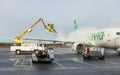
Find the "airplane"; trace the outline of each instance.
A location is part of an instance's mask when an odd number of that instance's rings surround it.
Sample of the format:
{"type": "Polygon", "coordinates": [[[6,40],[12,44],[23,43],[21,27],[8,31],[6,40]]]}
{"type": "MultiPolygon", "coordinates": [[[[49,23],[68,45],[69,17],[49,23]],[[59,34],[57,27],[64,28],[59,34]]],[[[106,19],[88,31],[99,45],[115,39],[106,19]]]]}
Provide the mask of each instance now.
{"type": "Polygon", "coordinates": [[[74,43],[73,48],[75,50],[78,52],[80,52],[85,45],[88,46],[98,47],[102,47],[108,49],[113,49],[118,51],[119,55],[120,55],[119,51],[120,53],[120,28],[107,28],[109,29],[104,29],[96,31],[97,32],[92,32],[89,36],[87,40],[88,41],[84,41],[80,42],[81,40],[77,42],[74,43]]]}
{"type": "MultiPolygon", "coordinates": [[[[82,40],[77,41],[79,42],[74,42],[73,47],[72,45],[73,49],[73,50],[78,51],[76,52],[81,53],[84,46],[88,46],[91,47],[89,46],[94,47],[102,47],[108,49],[112,49],[117,50],[118,55],[120,56],[120,28],[108,28],[99,30],[91,32],[90,32],[86,39],[87,40],[82,41],[82,40]]],[[[79,31],[78,26],[78,25],[75,18],[74,19],[74,29],[75,31],[79,31]]]]}
{"type": "MultiPolygon", "coordinates": [[[[27,40],[35,40],[46,41],[61,42],[68,43],[72,43],[72,46],[73,50],[77,51],[77,53],[81,53],[83,49],[85,46],[94,47],[102,47],[108,49],[112,49],[116,50],[119,56],[120,56],[120,28],[105,28],[107,29],[103,29],[95,31],[90,33],[86,39],[87,40],[82,40],[80,39],[76,41],[63,41],[59,40],[61,41],[57,40],[50,40],[36,39],[32,39],[28,38],[27,40]]],[[[74,20],[74,29],[75,31],[79,31],[78,26],[78,25],[75,19],[74,20]]]]}

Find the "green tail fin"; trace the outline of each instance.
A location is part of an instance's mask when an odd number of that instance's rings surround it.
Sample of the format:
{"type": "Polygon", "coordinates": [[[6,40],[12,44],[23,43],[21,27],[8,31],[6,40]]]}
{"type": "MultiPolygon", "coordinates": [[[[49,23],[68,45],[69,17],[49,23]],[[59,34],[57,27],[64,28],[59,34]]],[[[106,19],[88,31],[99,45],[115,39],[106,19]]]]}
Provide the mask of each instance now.
{"type": "Polygon", "coordinates": [[[73,21],[74,23],[74,31],[77,31],[78,29],[78,25],[76,20],[75,17],[73,21]]]}

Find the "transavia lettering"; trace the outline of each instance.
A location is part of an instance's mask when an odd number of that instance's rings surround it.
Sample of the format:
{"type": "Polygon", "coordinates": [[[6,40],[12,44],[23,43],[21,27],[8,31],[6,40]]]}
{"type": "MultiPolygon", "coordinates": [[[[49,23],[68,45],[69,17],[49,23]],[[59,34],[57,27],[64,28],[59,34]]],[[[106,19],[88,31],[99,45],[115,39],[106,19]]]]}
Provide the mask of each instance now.
{"type": "Polygon", "coordinates": [[[103,40],[104,38],[104,32],[95,32],[97,33],[92,33],[91,40],[103,40]]]}

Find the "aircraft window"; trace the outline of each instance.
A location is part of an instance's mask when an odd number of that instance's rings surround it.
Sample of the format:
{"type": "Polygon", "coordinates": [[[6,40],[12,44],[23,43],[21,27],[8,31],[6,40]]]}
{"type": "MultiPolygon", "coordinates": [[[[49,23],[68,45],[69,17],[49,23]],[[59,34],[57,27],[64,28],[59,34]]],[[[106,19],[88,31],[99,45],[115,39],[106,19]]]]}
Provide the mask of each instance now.
{"type": "Polygon", "coordinates": [[[42,44],[39,44],[39,46],[42,46],[42,44]]]}
{"type": "Polygon", "coordinates": [[[120,32],[115,33],[118,35],[120,35],[120,32]]]}

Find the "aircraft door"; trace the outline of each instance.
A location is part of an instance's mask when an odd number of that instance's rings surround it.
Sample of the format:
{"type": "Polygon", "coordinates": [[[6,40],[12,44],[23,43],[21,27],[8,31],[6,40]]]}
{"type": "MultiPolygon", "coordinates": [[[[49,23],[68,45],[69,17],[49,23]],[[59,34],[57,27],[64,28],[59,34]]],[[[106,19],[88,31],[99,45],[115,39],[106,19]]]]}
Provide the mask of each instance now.
{"type": "Polygon", "coordinates": [[[111,36],[109,32],[106,37],[107,37],[107,41],[111,41],[111,36]]]}
{"type": "Polygon", "coordinates": [[[119,37],[115,39],[115,46],[116,48],[120,47],[120,37],[119,37]]]}
{"type": "Polygon", "coordinates": [[[115,46],[116,48],[120,48],[120,32],[116,32],[115,44],[115,46]]]}
{"type": "Polygon", "coordinates": [[[104,42],[102,45],[104,47],[113,47],[113,42],[115,41],[112,41],[111,34],[109,33],[107,33],[103,36],[105,37],[104,42]]]}

